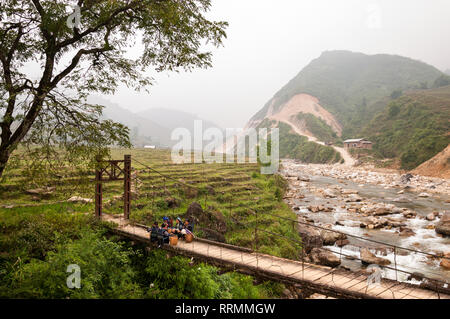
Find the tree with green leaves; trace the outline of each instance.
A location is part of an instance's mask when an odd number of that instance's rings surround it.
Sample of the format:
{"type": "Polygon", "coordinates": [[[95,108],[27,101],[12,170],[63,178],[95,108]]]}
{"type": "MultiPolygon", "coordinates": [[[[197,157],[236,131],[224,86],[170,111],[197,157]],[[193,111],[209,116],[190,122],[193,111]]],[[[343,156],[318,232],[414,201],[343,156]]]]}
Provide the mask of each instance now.
{"type": "Polygon", "coordinates": [[[228,23],[207,20],[206,15],[211,6],[211,0],[80,0],[76,1],[62,0],[6,0],[0,2],[0,164],[0,178],[12,154],[23,144],[39,159],[52,157],[51,163],[61,163],[57,158],[62,154],[69,155],[67,162],[84,156],[91,158],[97,153],[105,152],[110,145],[129,146],[128,129],[121,125],[101,118],[102,106],[89,104],[85,101],[88,95],[96,92],[106,94],[113,94],[120,83],[138,90],[147,89],[153,80],[144,73],[150,69],[157,72],[185,70],[189,71],[196,67],[203,68],[211,66],[211,53],[205,44],[220,46],[226,36],[225,29],[228,23]],[[132,58],[126,52],[138,44],[142,47],[139,56],[132,58]]]}

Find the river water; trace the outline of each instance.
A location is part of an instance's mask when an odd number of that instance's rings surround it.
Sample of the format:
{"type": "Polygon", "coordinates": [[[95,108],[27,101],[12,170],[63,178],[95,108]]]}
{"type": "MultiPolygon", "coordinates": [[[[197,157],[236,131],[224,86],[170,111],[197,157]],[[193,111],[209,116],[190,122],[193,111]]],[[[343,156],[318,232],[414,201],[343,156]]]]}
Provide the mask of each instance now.
{"type": "MultiPolygon", "coordinates": [[[[333,229],[348,234],[362,237],[384,243],[434,254],[438,252],[450,252],[450,238],[445,238],[437,234],[434,229],[426,229],[440,220],[429,221],[424,218],[428,214],[436,211],[443,212],[450,209],[449,196],[444,194],[438,194],[425,198],[418,197],[416,192],[405,190],[401,196],[405,198],[404,202],[396,202],[395,199],[399,197],[398,192],[402,189],[395,187],[385,187],[373,184],[358,184],[353,181],[318,175],[314,176],[309,175],[310,182],[304,183],[305,187],[299,189],[305,198],[292,200],[290,205],[299,207],[297,214],[314,221],[314,224],[319,225],[331,224],[333,229]],[[411,219],[403,218],[401,214],[391,215],[383,217],[401,218],[401,222],[414,231],[415,235],[408,237],[401,237],[397,229],[372,229],[360,228],[362,217],[347,211],[348,205],[341,197],[335,198],[325,198],[313,190],[332,188],[337,185],[347,189],[357,190],[363,201],[367,200],[377,203],[392,204],[400,208],[407,208],[416,212],[418,217],[411,219]],[[334,208],[333,212],[323,212],[313,213],[306,208],[310,205],[314,206],[323,205],[334,208]],[[341,225],[336,225],[337,220],[341,225]],[[341,207],[346,204],[346,208],[341,207]]],[[[350,244],[343,247],[331,246],[325,247],[333,251],[360,258],[359,247],[367,247],[378,256],[390,260],[392,269],[397,263],[397,269],[412,273],[417,272],[423,274],[428,277],[450,282],[450,271],[439,266],[440,260],[431,258],[425,255],[398,249],[394,255],[394,248],[376,243],[364,241],[355,238],[349,237],[350,244]]],[[[409,274],[387,269],[383,269],[384,276],[391,279],[397,279],[401,281],[408,281],[409,274]]],[[[361,270],[361,262],[350,258],[342,257],[342,265],[353,270],[361,270]]],[[[410,279],[410,283],[420,283],[414,279],[410,279]]]]}

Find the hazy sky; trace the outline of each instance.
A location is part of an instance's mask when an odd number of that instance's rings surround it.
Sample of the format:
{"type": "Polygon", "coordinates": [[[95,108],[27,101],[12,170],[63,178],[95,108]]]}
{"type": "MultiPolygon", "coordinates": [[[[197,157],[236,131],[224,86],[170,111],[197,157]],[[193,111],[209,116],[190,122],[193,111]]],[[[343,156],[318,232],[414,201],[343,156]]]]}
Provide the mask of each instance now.
{"type": "Polygon", "coordinates": [[[402,55],[426,62],[442,70],[450,68],[450,1],[446,0],[314,0],[213,0],[213,9],[208,15],[217,20],[229,21],[228,36],[225,46],[214,51],[213,68],[206,70],[195,70],[191,73],[148,73],[158,81],[151,89],[150,94],[134,92],[125,88],[118,90],[115,96],[106,96],[108,100],[135,111],[153,107],[160,107],[184,110],[214,122],[225,128],[241,127],[285,84],[313,59],[326,50],[349,50],[370,54],[385,53],[402,55]]]}

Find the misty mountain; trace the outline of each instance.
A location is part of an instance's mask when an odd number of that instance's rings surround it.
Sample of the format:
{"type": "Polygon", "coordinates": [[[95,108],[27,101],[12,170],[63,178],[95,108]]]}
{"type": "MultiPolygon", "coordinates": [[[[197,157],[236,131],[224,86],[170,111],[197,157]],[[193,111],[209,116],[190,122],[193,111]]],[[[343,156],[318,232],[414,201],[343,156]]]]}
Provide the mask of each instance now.
{"type": "MultiPolygon", "coordinates": [[[[405,57],[384,54],[370,55],[345,51],[327,51],[310,63],[295,77],[279,90],[248,123],[246,127],[278,127],[285,133],[280,139],[280,144],[295,140],[292,134],[306,136],[312,144],[316,141],[329,142],[340,145],[343,139],[365,137],[373,138],[378,145],[376,149],[378,154],[397,157],[411,155],[404,167],[409,168],[422,162],[445,147],[446,138],[441,135],[447,127],[441,122],[436,130],[422,130],[416,134],[422,133],[420,143],[435,142],[431,135],[438,135],[439,143],[428,152],[424,152],[420,158],[414,158],[417,154],[411,151],[418,140],[408,139],[411,130],[407,131],[408,125],[404,125],[404,132],[399,132],[395,126],[400,120],[406,123],[423,121],[423,123],[430,123],[424,119],[438,109],[427,104],[434,103],[439,106],[446,99],[432,100],[427,95],[425,106],[414,114],[408,111],[412,106],[406,101],[415,96],[407,92],[421,92],[447,85],[447,76],[431,65],[405,57]],[[398,103],[400,118],[395,122],[387,120],[392,106],[391,101],[398,103]],[[396,140],[397,144],[392,142],[394,133],[405,138],[396,140]],[[398,145],[404,143],[409,146],[403,148],[397,147],[398,152],[391,151],[398,145]],[[391,152],[383,152],[380,147],[384,147],[391,152]],[[380,137],[376,136],[384,132],[390,132],[380,137]],[[408,98],[396,101],[407,94],[408,98]],[[376,129],[383,127],[381,132],[376,129]],[[369,123],[373,128],[367,127],[369,123]]],[[[287,149],[288,156],[300,159],[314,158],[312,153],[319,151],[312,145],[299,149],[292,146],[280,145],[280,149],[287,149]]],[[[329,156],[317,159],[321,161],[337,159],[328,149],[329,156]]],[[[443,111],[438,112],[436,118],[443,116],[448,120],[447,107],[443,111]]],[[[441,96],[443,91],[437,90],[441,96]]],[[[327,149],[320,150],[325,153],[327,149]]]]}
{"type": "Polygon", "coordinates": [[[335,125],[334,131],[338,133],[337,124],[342,127],[342,137],[351,138],[358,134],[363,125],[369,121],[380,111],[385,107],[384,98],[398,94],[402,91],[414,89],[423,89],[431,87],[437,78],[443,75],[441,71],[425,63],[401,56],[383,54],[369,55],[347,51],[327,51],[308,65],[295,77],[276,93],[272,99],[251,119],[249,125],[254,127],[266,117],[280,113],[286,105],[291,108],[290,113],[294,113],[296,107],[302,109],[302,102],[306,100],[314,108],[306,107],[306,113],[313,113],[316,104],[331,114],[332,118],[324,115],[321,119],[325,121],[332,129],[335,125]],[[298,96],[302,94],[307,94],[310,98],[300,97],[298,96]]]}
{"type": "Polygon", "coordinates": [[[196,115],[186,112],[172,109],[158,108],[152,108],[136,113],[137,115],[151,120],[158,123],[172,131],[177,128],[187,128],[191,132],[193,132],[195,120],[201,120],[202,122],[203,129],[211,128],[212,127],[221,129],[219,130],[224,130],[216,124],[212,122],[202,119],[196,115]]]}
{"type": "Polygon", "coordinates": [[[445,74],[450,75],[450,69],[446,69],[448,70],[444,71],[445,74]]]}
{"type": "Polygon", "coordinates": [[[159,147],[169,147],[173,145],[178,141],[171,141],[171,134],[174,129],[179,127],[186,128],[190,131],[192,136],[194,131],[194,120],[202,120],[203,127],[203,131],[208,128],[215,127],[222,129],[212,122],[203,120],[197,116],[186,112],[161,108],[153,108],[143,111],[135,113],[101,97],[97,96],[92,96],[87,100],[91,103],[105,106],[103,113],[103,117],[125,125],[130,129],[130,137],[134,146],[139,147],[146,145],[155,145],[159,147]]]}
{"type": "Polygon", "coordinates": [[[98,96],[91,96],[88,100],[89,102],[105,106],[103,110],[103,116],[105,119],[109,119],[127,126],[130,130],[130,137],[133,145],[142,147],[147,144],[154,145],[161,147],[165,147],[171,145],[170,134],[170,130],[154,121],[145,118],[119,106],[119,105],[98,96]]]}

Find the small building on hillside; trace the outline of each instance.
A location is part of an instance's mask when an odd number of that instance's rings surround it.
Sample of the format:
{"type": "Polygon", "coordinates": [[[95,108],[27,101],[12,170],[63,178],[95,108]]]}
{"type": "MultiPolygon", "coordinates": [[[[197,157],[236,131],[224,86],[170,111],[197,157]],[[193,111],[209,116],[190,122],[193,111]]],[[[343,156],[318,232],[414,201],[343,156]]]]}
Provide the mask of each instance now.
{"type": "Polygon", "coordinates": [[[156,149],[156,146],[154,145],[145,145],[144,148],[147,149],[156,149]]]}
{"type": "Polygon", "coordinates": [[[366,139],[362,138],[360,139],[349,139],[344,141],[344,148],[349,149],[353,149],[351,148],[358,149],[372,149],[372,145],[374,144],[366,139]]]}

